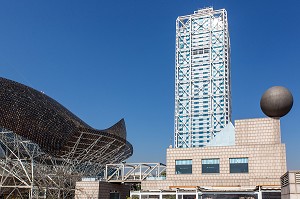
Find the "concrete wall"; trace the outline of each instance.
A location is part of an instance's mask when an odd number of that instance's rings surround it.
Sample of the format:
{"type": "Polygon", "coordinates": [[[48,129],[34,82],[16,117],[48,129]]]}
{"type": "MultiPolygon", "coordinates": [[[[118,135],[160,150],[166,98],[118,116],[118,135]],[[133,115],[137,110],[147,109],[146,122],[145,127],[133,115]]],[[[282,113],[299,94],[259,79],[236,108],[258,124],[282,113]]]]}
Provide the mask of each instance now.
{"type": "Polygon", "coordinates": [[[76,182],[75,199],[109,199],[110,197],[110,193],[112,192],[116,192],[120,193],[120,199],[126,199],[130,194],[130,186],[125,185],[121,184],[116,184],[104,182],[96,181],[79,181],[81,182],[76,182]]]}
{"type": "Polygon", "coordinates": [[[236,120],[235,124],[236,136],[236,146],[216,146],[197,148],[171,148],[167,149],[167,179],[164,181],[146,181],[142,182],[142,189],[146,190],[169,189],[170,186],[224,186],[245,187],[249,186],[253,187],[259,185],[280,185],[280,178],[282,174],[286,172],[286,154],[285,145],[281,144],[280,131],[280,123],[279,119],[265,118],[259,119],[236,120]],[[229,166],[229,158],[242,158],[247,156],[248,160],[249,173],[230,173],[229,166]],[[202,170],[201,159],[220,158],[220,173],[214,174],[202,174],[202,170]],[[192,159],[192,174],[175,174],[175,161],[180,159],[192,159]]]}
{"type": "Polygon", "coordinates": [[[284,199],[300,199],[300,171],[288,171],[288,172],[284,174],[281,178],[282,187],[281,192],[281,198],[284,199]]]}
{"type": "Polygon", "coordinates": [[[247,145],[274,144],[280,144],[281,142],[280,121],[279,119],[267,118],[257,118],[253,119],[235,120],[236,140],[236,145],[239,146],[247,145]]]}

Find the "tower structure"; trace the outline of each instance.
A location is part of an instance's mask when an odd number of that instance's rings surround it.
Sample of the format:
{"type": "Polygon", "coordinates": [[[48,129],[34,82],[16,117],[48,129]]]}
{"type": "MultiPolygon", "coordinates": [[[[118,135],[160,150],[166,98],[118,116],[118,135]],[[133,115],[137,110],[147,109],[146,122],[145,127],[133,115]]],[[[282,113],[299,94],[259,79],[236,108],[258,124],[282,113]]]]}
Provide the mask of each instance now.
{"type": "Polygon", "coordinates": [[[230,76],[230,49],[227,13],[225,9],[215,10],[212,8],[206,8],[195,11],[194,14],[178,17],[176,21],[176,61],[175,84],[175,132],[174,134],[175,148],[203,147],[221,131],[231,120],[231,99],[230,76]]]}

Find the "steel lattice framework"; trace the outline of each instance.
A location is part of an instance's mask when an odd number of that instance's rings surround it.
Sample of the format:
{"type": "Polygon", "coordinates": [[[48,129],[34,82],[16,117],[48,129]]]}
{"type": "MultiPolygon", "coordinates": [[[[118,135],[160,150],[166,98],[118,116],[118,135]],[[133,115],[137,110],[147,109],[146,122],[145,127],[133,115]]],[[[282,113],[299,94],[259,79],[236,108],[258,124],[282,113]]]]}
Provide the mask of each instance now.
{"type": "Polygon", "coordinates": [[[38,145],[12,132],[6,131],[2,131],[0,134],[1,152],[0,167],[0,193],[1,197],[10,198],[71,198],[73,195],[75,182],[81,179],[81,173],[72,170],[72,164],[68,163],[65,160],[52,157],[42,151],[38,145]]]}
{"type": "Polygon", "coordinates": [[[160,180],[165,179],[165,175],[162,173],[166,172],[166,165],[165,165],[161,163],[122,163],[118,164],[107,164],[106,167],[105,178],[107,182],[135,183],[144,181],[145,180],[160,180]]]}
{"type": "Polygon", "coordinates": [[[133,151],[132,145],[126,141],[126,130],[125,123],[123,119],[108,129],[102,130],[98,130],[89,126],[57,102],[44,94],[26,86],[4,78],[0,78],[0,186],[0,197],[4,196],[26,198],[70,198],[74,197],[75,182],[79,180],[83,177],[96,177],[104,173],[105,165],[111,163],[119,163],[132,155],[133,151]]]}
{"type": "Polygon", "coordinates": [[[231,121],[231,101],[230,78],[230,49],[227,16],[226,10],[213,10],[213,8],[207,8],[196,11],[193,15],[181,16],[176,19],[176,61],[175,84],[175,147],[181,147],[185,148],[192,147],[200,147],[204,146],[231,121]]]}

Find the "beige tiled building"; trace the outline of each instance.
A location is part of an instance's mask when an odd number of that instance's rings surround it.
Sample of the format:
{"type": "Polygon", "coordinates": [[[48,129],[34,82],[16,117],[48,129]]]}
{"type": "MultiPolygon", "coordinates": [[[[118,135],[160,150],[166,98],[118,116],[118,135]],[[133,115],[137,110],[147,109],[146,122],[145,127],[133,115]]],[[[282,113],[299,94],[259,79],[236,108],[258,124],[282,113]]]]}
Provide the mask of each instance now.
{"type": "Polygon", "coordinates": [[[126,199],[130,194],[129,195],[130,190],[130,186],[128,185],[120,184],[116,184],[99,181],[78,181],[80,182],[76,182],[75,197],[75,199],[104,199],[115,198],[126,199]]]}
{"type": "Polygon", "coordinates": [[[198,148],[167,148],[167,161],[166,180],[147,180],[142,182],[142,190],[166,190],[174,188],[197,187],[207,188],[218,187],[237,187],[242,189],[253,188],[257,186],[280,186],[280,178],[282,174],[286,172],[286,155],[285,144],[281,144],[280,127],[280,120],[271,118],[261,118],[257,119],[248,119],[235,121],[235,144],[228,146],[210,146],[198,148]]]}

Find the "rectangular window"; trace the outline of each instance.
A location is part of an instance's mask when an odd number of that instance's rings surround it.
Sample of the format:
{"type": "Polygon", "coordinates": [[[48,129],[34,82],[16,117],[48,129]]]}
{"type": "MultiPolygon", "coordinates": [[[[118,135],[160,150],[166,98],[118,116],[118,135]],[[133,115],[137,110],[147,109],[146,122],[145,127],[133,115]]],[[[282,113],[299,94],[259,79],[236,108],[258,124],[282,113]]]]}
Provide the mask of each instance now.
{"type": "Polygon", "coordinates": [[[248,173],[248,158],[231,158],[229,159],[230,165],[230,173],[248,173]]]}
{"type": "Polygon", "coordinates": [[[219,159],[202,159],[202,173],[219,173],[219,159]]]}
{"type": "Polygon", "coordinates": [[[110,195],[110,199],[120,199],[120,194],[117,192],[111,192],[110,195]]]}
{"type": "Polygon", "coordinates": [[[175,173],[178,174],[192,174],[192,160],[175,160],[175,171],[176,169],[175,173]]]}
{"type": "Polygon", "coordinates": [[[209,53],[209,48],[204,48],[204,53],[209,53]]]}

